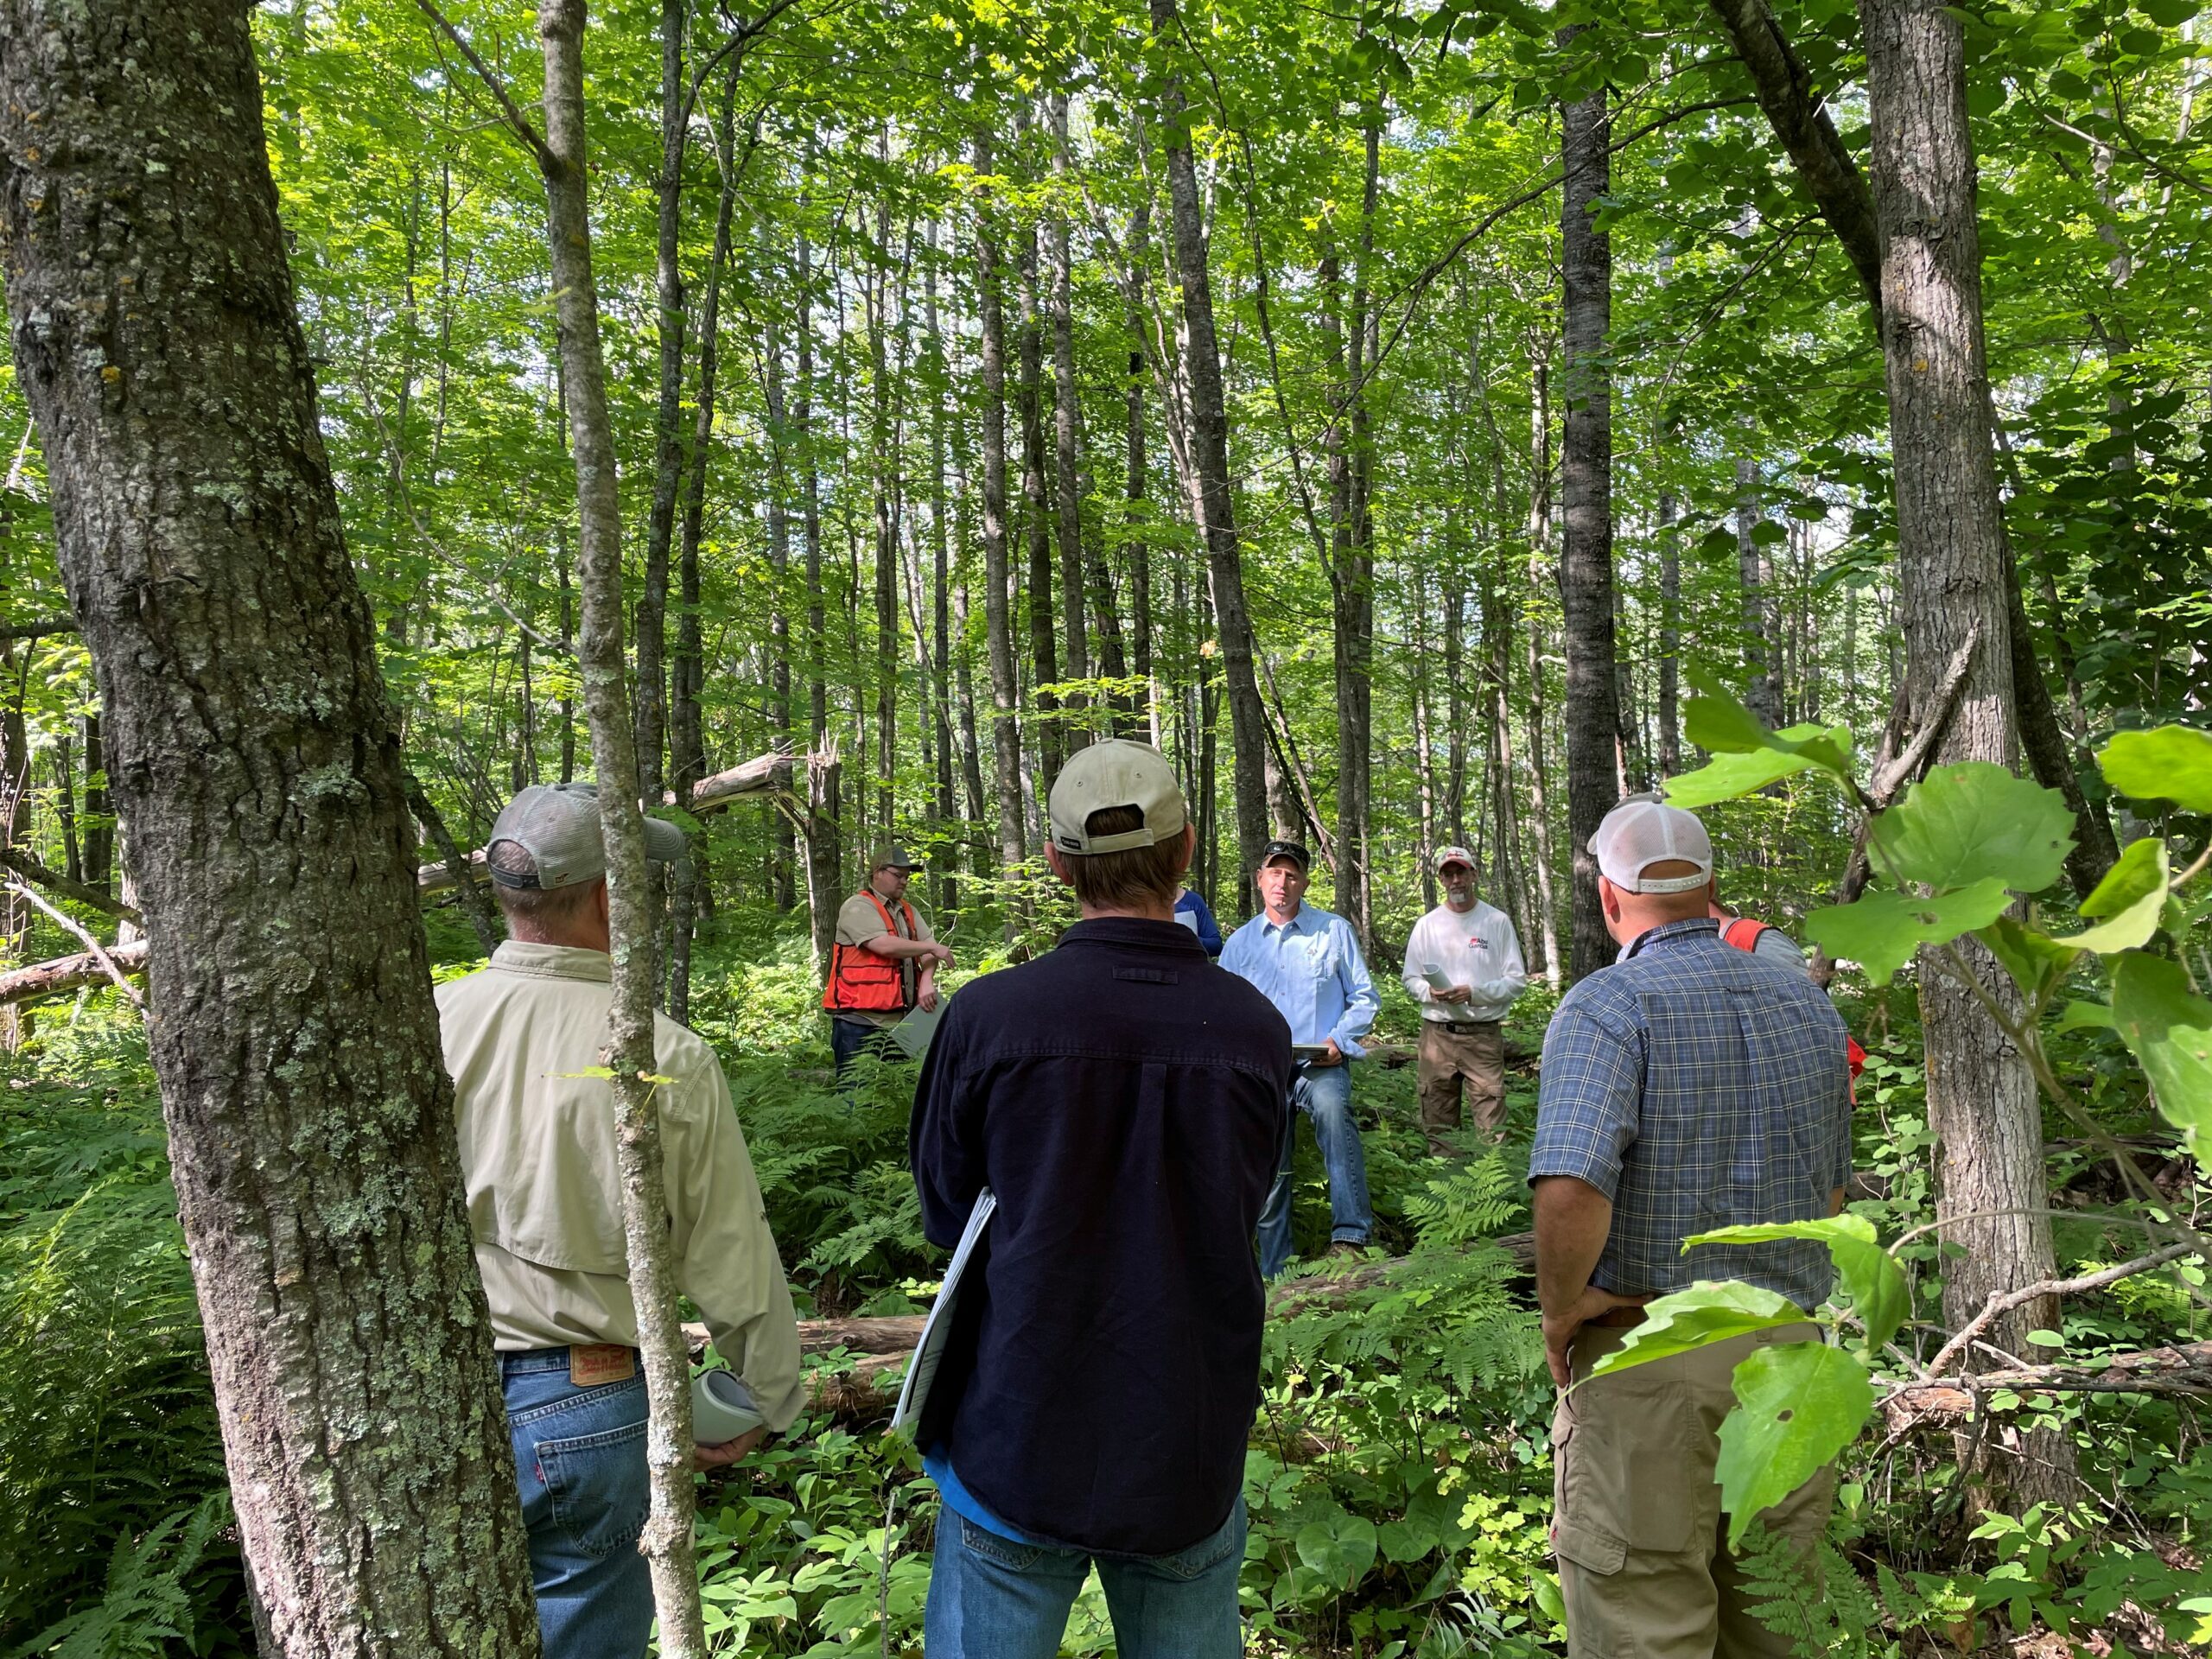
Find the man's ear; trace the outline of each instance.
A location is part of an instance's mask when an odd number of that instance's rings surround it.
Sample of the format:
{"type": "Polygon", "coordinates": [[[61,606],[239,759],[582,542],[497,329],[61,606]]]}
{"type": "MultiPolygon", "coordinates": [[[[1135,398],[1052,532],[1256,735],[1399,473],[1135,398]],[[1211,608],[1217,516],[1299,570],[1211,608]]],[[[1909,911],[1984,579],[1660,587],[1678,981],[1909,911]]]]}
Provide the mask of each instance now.
{"type": "Polygon", "coordinates": [[[1074,884],[1065,856],[1059,849],[1047,841],[1044,849],[1048,865],[1055,875],[1063,884],[1072,887],[1074,884]]]}
{"type": "Polygon", "coordinates": [[[1606,877],[1600,874],[1599,883],[1599,890],[1602,912],[1609,919],[1618,920],[1623,913],[1619,889],[1606,877]]]}

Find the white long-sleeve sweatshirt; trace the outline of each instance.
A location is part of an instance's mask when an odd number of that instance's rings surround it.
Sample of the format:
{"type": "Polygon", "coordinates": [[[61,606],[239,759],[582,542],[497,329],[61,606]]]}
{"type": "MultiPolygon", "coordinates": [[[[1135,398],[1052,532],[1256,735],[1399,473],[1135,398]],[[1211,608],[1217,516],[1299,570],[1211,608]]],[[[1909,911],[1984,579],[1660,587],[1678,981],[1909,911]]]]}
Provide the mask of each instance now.
{"type": "Polygon", "coordinates": [[[1443,904],[1424,915],[1414,926],[1405,950],[1403,982],[1428,1020],[1465,1023],[1500,1020],[1528,982],[1519,938],[1510,918],[1501,911],[1478,899],[1469,912],[1458,912],[1443,904]],[[1437,1001],[1427,980],[1426,969],[1433,964],[1452,984],[1468,986],[1472,995],[1465,1005],[1437,1001]]]}

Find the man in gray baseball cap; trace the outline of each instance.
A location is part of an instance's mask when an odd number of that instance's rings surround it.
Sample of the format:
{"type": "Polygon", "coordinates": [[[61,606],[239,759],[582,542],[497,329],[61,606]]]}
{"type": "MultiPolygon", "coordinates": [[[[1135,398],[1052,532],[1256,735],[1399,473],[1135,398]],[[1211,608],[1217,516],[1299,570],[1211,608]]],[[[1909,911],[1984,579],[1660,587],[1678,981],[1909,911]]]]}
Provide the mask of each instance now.
{"type": "Polygon", "coordinates": [[[899,1052],[889,1042],[888,1033],[914,1010],[933,1011],[939,1005],[934,972],[954,960],[950,948],[936,941],[926,919],[906,897],[912,874],[924,867],[897,843],[885,843],[870,853],[868,882],[845,899],[839,910],[821,1006],[830,1018],[831,1043],[836,1077],[843,1077],[863,1051],[890,1059],[899,1052]]]}
{"type": "MultiPolygon", "coordinates": [[[[635,1548],[647,1509],[646,1402],[626,1255],[611,1087],[600,1066],[612,995],[608,899],[601,805],[591,785],[526,788],[497,817],[486,858],[510,934],[482,971],[437,988],[444,1059],[454,1081],[458,1139],[475,1250],[499,1358],[547,1659],[643,1659],[654,1609],[646,1564],[635,1548]]],[[[656,1017],[656,1063],[671,1241],[678,1287],[700,1306],[717,1349],[748,1387],[769,1427],[787,1427],[804,1402],[791,1303],[741,1131],[715,1054],[697,1036],[665,1017],[656,1017]]],[[[664,862],[683,855],[683,836],[672,824],[645,819],[648,856],[664,862]]],[[[735,1461],[761,1437],[760,1431],[697,1451],[702,1468],[735,1461]]]]}

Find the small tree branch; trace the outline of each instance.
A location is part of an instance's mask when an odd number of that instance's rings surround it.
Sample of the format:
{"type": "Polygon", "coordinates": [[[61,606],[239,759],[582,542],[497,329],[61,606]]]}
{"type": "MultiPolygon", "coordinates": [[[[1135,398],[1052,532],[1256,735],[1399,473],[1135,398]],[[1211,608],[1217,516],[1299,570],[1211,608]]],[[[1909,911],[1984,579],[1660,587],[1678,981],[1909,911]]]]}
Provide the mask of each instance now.
{"type": "Polygon", "coordinates": [[[449,20],[441,12],[432,0],[417,0],[418,7],[464,57],[498,103],[505,124],[529,149],[543,170],[557,165],[550,148],[506,90],[505,86],[449,20]]]}
{"type": "Polygon", "coordinates": [[[79,625],[73,617],[65,615],[36,619],[28,622],[0,625],[0,644],[79,632],[79,625]]]}
{"type": "Polygon", "coordinates": [[[20,895],[83,944],[102,969],[143,1016],[146,1004],[136,987],[132,986],[107,950],[87,931],[21,880],[10,880],[5,885],[8,890],[20,895]]]}
{"type": "Polygon", "coordinates": [[[36,883],[59,896],[82,904],[135,925],[143,925],[143,917],[137,908],[99,890],[71,879],[13,849],[0,849],[0,867],[9,869],[26,880],[36,883]]]}
{"type": "Polygon", "coordinates": [[[2044,1280],[2006,1292],[1992,1294],[1981,1312],[1941,1348],[1923,1372],[1923,1382],[1936,1381],[1944,1368],[2007,1312],[2044,1297],[2072,1294],[2098,1289],[2201,1252],[2194,1242],[2168,1246],[2121,1264],[2066,1280],[2044,1280]]]}

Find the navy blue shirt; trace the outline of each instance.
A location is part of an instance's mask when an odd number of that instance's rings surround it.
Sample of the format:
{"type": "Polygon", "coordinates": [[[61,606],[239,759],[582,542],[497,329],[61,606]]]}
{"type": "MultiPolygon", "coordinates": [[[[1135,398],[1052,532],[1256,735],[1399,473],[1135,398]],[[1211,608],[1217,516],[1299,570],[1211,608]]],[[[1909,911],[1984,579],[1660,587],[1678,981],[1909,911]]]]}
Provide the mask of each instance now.
{"type": "Polygon", "coordinates": [[[911,1152],[927,1236],[946,1249],[957,1243],[978,1191],[988,1185],[999,1205],[963,1286],[956,1324],[917,1436],[923,1446],[944,1448],[976,1501],[1021,1532],[1106,1554],[1152,1556],[1185,1549],[1222,1527],[1240,1491],[1247,1437],[1256,1406],[1265,1301],[1251,1239],[1279,1155],[1293,1067],[1288,1026],[1255,988],[1214,966],[1181,924],[1116,918],[1077,923],[1044,957],[969,982],[951,1001],[923,1064],[911,1129],[911,1152]]]}

